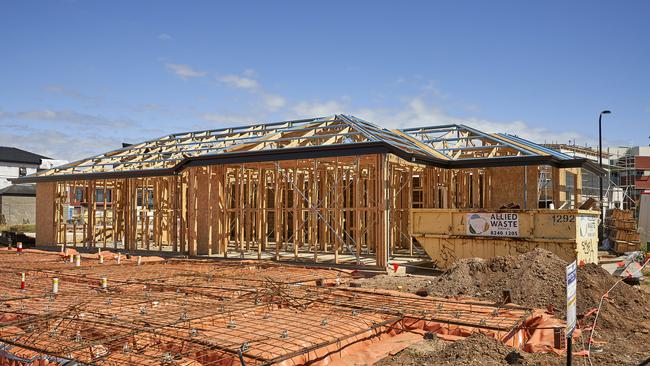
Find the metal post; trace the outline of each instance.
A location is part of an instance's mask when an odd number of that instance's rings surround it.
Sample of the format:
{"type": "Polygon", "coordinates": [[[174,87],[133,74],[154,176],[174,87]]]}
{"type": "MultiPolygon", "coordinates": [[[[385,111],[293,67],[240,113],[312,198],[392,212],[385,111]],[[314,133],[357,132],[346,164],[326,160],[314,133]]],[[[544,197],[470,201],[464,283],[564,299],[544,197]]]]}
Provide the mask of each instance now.
{"type": "MultiPolygon", "coordinates": [[[[598,233],[598,245],[599,247],[604,239],[604,210],[605,208],[603,202],[603,180],[602,175],[599,175],[599,195],[600,217],[600,221],[598,233]]],[[[603,167],[602,162],[602,115],[612,113],[608,110],[603,110],[599,115],[599,122],[598,126],[599,130],[599,146],[598,150],[599,156],[599,166],[602,170],[603,167]]]]}
{"type": "MultiPolygon", "coordinates": [[[[599,175],[599,200],[600,216],[600,220],[598,234],[598,247],[600,247],[602,242],[604,239],[604,219],[603,188],[603,182],[602,175],[599,175]]],[[[599,146],[598,150],[599,156],[599,166],[602,170],[602,111],[599,116],[599,146]]],[[[570,343],[570,337],[568,341],[570,343]]],[[[569,366],[570,364],[569,360],[568,362],[569,366]]]]}
{"type": "Polygon", "coordinates": [[[568,337],[567,338],[567,363],[566,361],[567,366],[571,366],[572,364],[572,335],[568,337]]]}

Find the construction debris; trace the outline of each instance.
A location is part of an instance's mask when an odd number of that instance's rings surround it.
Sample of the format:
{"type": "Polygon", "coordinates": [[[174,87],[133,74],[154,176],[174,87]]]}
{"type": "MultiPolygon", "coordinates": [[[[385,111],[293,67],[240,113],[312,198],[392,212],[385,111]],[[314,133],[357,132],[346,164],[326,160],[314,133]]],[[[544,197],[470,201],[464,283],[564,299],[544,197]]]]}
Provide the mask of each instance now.
{"type": "Polygon", "coordinates": [[[597,208],[597,201],[595,198],[591,197],[589,197],[586,201],[579,205],[578,209],[583,210],[589,210],[597,208]]]}
{"type": "Polygon", "coordinates": [[[607,211],[605,222],[605,226],[609,233],[608,237],[610,243],[613,243],[613,250],[618,253],[626,253],[640,250],[640,235],[637,229],[637,221],[634,217],[634,212],[630,210],[611,209],[607,211]]]}
{"type": "Polygon", "coordinates": [[[624,278],[628,283],[635,284],[639,282],[643,278],[643,274],[640,270],[644,260],[645,260],[645,255],[641,252],[628,252],[627,254],[619,256],[603,256],[599,258],[600,266],[612,275],[624,278]]]}

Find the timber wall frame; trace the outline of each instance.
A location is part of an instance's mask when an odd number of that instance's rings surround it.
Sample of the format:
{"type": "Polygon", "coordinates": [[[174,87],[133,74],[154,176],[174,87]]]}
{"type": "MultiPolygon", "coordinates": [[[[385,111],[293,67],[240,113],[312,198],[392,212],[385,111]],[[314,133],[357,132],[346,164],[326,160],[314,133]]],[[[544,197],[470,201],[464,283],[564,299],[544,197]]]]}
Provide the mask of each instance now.
{"type": "MultiPolygon", "coordinates": [[[[172,252],[194,255],[249,256],[257,253],[257,258],[328,260],[338,263],[342,254],[359,260],[372,258],[375,265],[385,266],[391,254],[414,255],[414,246],[409,228],[410,208],[497,208],[510,202],[525,208],[537,208],[537,180],[541,166],[458,169],[445,169],[409,162],[391,154],[368,154],[362,155],[187,167],[178,175],[168,176],[46,182],[37,183],[37,244],[46,246],[55,244],[75,247],[172,252]]],[[[559,201],[558,184],[552,184],[549,193],[559,201]]]]}
{"type": "Polygon", "coordinates": [[[336,262],[340,253],[352,254],[357,258],[370,255],[375,256],[378,263],[385,263],[387,257],[386,246],[390,233],[388,229],[389,209],[386,183],[387,169],[387,154],[375,154],[335,158],[188,167],[180,174],[172,176],[70,181],[36,184],[42,203],[50,201],[52,208],[39,215],[38,245],[64,244],[72,246],[181,252],[191,255],[237,255],[244,252],[273,253],[276,260],[291,253],[297,259],[299,254],[310,253],[316,261],[319,255],[330,253],[336,262]]]}

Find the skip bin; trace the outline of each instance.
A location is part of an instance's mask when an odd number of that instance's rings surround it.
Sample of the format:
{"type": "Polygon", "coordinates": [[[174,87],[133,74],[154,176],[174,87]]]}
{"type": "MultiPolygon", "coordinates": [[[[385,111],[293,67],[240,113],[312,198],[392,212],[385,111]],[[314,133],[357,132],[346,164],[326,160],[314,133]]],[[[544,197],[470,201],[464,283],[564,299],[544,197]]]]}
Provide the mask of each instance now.
{"type": "Polygon", "coordinates": [[[583,210],[487,210],[465,209],[425,209],[411,209],[410,230],[411,234],[440,268],[448,268],[456,259],[473,257],[488,258],[498,256],[522,254],[538,247],[552,252],[567,261],[577,260],[586,263],[597,263],[598,229],[599,215],[597,211],[583,210]]]}

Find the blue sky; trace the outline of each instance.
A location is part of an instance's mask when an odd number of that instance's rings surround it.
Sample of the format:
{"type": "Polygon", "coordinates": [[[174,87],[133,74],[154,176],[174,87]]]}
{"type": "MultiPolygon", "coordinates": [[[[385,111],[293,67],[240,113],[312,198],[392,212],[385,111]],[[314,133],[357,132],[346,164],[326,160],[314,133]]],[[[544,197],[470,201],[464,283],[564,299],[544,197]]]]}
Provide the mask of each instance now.
{"type": "Polygon", "coordinates": [[[607,145],[650,143],[650,1],[573,1],[569,2],[489,1],[408,2],[356,1],[271,1],[222,3],[213,1],[1,1],[0,11],[0,144],[20,147],[57,158],[73,160],[112,149],[124,142],[136,142],[174,132],[342,113],[348,113],[391,128],[429,124],[464,123],[492,132],[509,132],[541,142],[576,140],[577,144],[593,143],[597,137],[597,115],[604,108],[613,110],[603,126],[607,145]]]}

